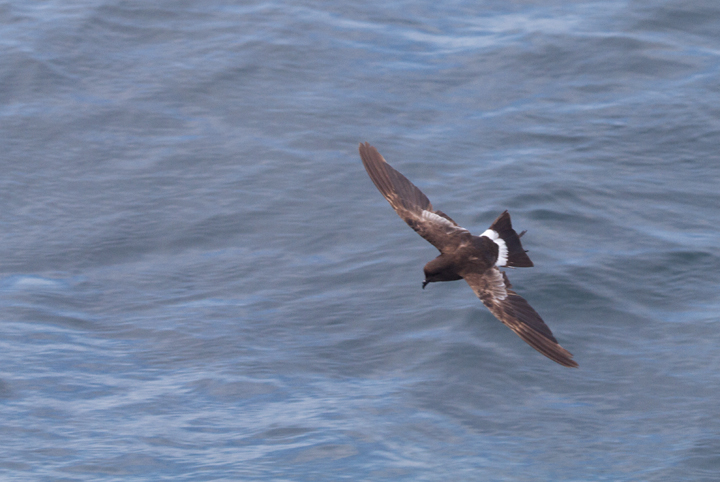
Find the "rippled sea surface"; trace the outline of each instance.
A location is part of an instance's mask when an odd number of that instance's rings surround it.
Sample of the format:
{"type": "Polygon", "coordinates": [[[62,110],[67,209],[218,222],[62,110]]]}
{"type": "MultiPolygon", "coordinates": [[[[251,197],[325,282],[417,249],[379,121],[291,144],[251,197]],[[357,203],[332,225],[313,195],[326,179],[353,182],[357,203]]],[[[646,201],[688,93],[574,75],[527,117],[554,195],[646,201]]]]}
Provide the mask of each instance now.
{"type": "Polygon", "coordinates": [[[31,2],[11,0],[0,4],[0,477],[15,480],[529,481],[716,481],[720,472],[720,155],[720,4],[716,1],[420,1],[343,3],[323,1],[204,2],[91,0],[31,2]],[[463,281],[421,287],[423,265],[438,252],[404,224],[372,185],[356,152],[360,141],[368,141],[429,196],[433,204],[477,235],[507,208],[536,268],[508,270],[509,277],[581,365],[566,369],[541,356],[493,317],[463,281]]]}

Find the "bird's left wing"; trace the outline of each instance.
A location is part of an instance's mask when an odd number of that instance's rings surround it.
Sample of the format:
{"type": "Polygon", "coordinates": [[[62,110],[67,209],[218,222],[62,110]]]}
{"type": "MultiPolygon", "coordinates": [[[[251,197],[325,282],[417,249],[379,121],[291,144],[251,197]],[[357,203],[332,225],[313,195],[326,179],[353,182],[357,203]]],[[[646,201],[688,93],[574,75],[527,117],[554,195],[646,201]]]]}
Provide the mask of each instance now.
{"type": "Polygon", "coordinates": [[[530,306],[526,300],[513,291],[507,276],[496,267],[493,267],[481,274],[475,273],[465,274],[464,278],[476,294],[493,314],[497,318],[512,330],[531,346],[550,359],[566,367],[578,367],[577,363],[572,359],[572,354],[561,346],[559,344],[548,327],[536,311],[530,306]]]}

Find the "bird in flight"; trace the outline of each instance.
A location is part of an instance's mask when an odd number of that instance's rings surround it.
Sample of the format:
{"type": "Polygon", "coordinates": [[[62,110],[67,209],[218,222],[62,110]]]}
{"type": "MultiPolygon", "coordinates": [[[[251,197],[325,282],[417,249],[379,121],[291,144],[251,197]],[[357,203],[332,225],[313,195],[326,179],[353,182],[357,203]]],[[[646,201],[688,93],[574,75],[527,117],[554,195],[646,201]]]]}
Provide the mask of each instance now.
{"type": "Polygon", "coordinates": [[[570,352],[562,347],[539,315],[526,301],[514,291],[505,273],[499,267],[533,267],[532,262],[521,245],[520,236],[512,228],[509,212],[504,211],[485,232],[478,236],[473,235],[440,210],[434,210],[428,198],[404,176],[389,165],[375,147],[366,142],[359,145],[359,152],[364,166],[374,184],[402,219],[414,230],[439,250],[440,255],[425,265],[423,289],[428,283],[464,279],[492,314],[535,349],[555,362],[566,367],[578,367],[570,352]]]}

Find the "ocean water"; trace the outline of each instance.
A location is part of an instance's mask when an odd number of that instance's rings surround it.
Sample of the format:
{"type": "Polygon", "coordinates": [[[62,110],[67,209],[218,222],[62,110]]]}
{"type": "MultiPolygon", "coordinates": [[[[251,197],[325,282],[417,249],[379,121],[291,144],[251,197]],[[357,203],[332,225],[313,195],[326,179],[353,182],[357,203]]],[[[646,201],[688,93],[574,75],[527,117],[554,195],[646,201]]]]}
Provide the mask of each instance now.
{"type": "Polygon", "coordinates": [[[344,3],[316,1],[196,2],[93,0],[30,2],[10,0],[0,7],[0,480],[530,481],[716,481],[720,472],[720,231],[720,4],[716,1],[429,1],[344,3]],[[508,270],[508,276],[581,366],[568,370],[538,354],[492,316],[463,281],[421,287],[423,266],[437,251],[404,224],[373,186],[360,162],[356,145],[367,140],[458,223],[478,234],[507,208],[536,268],[508,270]]]}

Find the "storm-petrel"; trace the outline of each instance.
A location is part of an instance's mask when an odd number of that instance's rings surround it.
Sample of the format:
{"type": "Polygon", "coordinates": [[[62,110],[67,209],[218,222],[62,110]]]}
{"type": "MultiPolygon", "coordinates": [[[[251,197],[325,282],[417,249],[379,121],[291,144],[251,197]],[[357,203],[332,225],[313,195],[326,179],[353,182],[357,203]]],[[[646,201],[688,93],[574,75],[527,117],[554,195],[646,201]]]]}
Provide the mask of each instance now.
{"type": "Polygon", "coordinates": [[[423,287],[432,282],[449,281],[464,279],[491,312],[532,347],[550,359],[566,367],[578,367],[571,353],[560,346],[550,330],[535,310],[520,296],[514,291],[505,273],[498,267],[533,267],[532,262],[521,245],[520,236],[513,229],[508,211],[504,211],[484,233],[474,237],[468,230],[461,227],[446,214],[433,208],[427,197],[405,177],[389,165],[375,147],[361,143],[358,148],[363,164],[374,184],[402,219],[414,230],[439,250],[441,254],[425,265],[423,287]]]}

